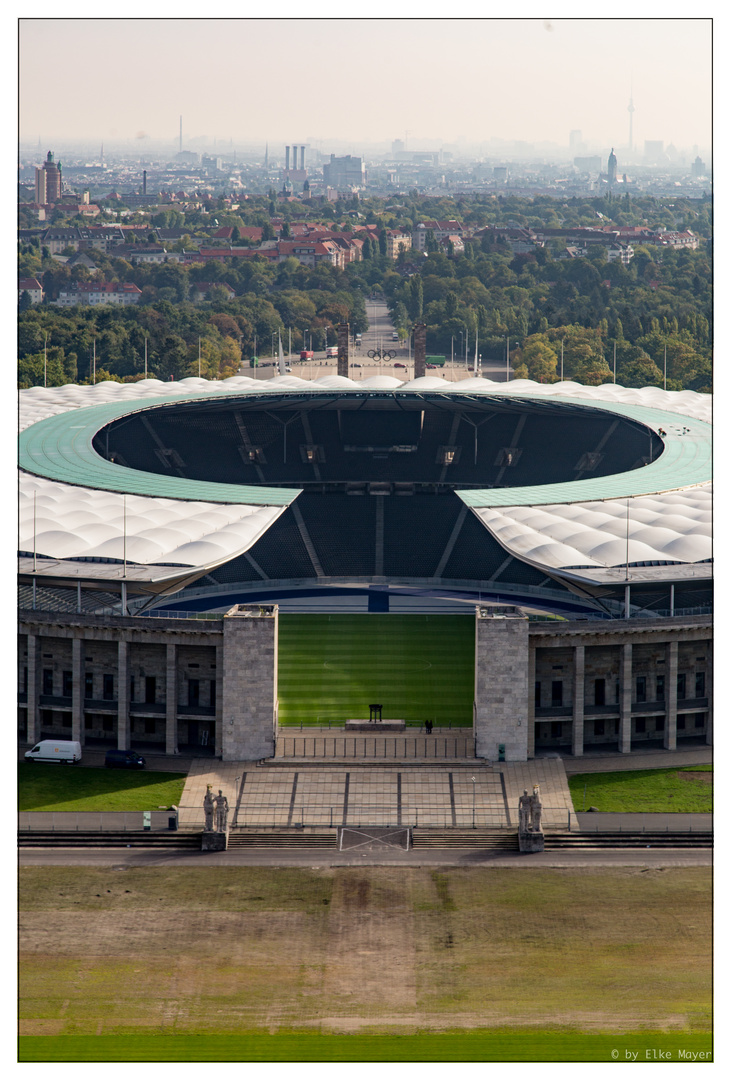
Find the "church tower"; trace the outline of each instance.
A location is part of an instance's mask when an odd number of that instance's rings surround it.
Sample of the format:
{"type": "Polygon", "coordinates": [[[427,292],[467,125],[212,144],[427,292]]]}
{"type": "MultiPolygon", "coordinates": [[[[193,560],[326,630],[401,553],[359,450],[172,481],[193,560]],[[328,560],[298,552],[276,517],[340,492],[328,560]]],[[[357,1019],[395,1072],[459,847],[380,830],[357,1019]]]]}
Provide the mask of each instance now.
{"type": "Polygon", "coordinates": [[[609,185],[612,186],[617,183],[617,159],[614,153],[614,149],[612,147],[608,160],[607,168],[608,180],[609,185]]]}

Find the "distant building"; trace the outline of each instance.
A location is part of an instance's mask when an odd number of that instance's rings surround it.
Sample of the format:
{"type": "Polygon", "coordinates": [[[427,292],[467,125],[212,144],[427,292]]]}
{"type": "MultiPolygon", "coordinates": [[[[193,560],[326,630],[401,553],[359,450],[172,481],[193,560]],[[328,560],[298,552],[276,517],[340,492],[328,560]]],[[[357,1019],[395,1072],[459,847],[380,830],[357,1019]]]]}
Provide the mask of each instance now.
{"type": "Polygon", "coordinates": [[[344,189],[351,186],[360,188],[365,187],[367,174],[361,158],[349,155],[338,157],[331,153],[330,162],[323,165],[323,178],[325,185],[338,189],[344,189]]]}
{"type": "Polygon", "coordinates": [[[708,175],[707,168],[705,164],[698,155],[691,166],[691,175],[695,178],[703,177],[708,175]]]}
{"type": "Polygon", "coordinates": [[[134,283],[106,282],[102,281],[93,283],[79,282],[59,291],[58,299],[53,304],[60,307],[82,305],[105,306],[129,306],[139,302],[141,295],[141,290],[134,283]]]}
{"type": "Polygon", "coordinates": [[[35,202],[42,205],[54,204],[60,201],[62,188],[62,174],[61,163],[55,163],[53,152],[49,150],[44,166],[35,169],[35,202]]]}
{"type": "Polygon", "coordinates": [[[612,186],[617,183],[617,159],[612,147],[608,160],[607,167],[607,177],[609,185],[612,186]]]}
{"type": "Polygon", "coordinates": [[[387,249],[385,254],[392,259],[396,259],[400,251],[408,252],[412,246],[412,239],[411,234],[397,229],[388,229],[386,235],[386,243],[387,249]]]}
{"type": "Polygon", "coordinates": [[[44,295],[42,285],[34,278],[27,278],[18,280],[18,300],[22,296],[23,292],[27,292],[33,304],[42,303],[44,295]]]}

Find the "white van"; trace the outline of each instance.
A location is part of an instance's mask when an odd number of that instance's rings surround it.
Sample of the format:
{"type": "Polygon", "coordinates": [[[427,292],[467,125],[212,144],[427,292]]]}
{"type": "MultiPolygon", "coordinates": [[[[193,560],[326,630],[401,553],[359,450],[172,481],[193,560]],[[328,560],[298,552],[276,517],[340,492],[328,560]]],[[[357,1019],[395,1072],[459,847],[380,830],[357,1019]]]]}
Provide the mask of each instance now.
{"type": "Polygon", "coordinates": [[[25,758],[30,761],[51,762],[74,764],[81,760],[82,755],[80,741],[67,741],[41,740],[33,748],[25,753],[25,758]]]}

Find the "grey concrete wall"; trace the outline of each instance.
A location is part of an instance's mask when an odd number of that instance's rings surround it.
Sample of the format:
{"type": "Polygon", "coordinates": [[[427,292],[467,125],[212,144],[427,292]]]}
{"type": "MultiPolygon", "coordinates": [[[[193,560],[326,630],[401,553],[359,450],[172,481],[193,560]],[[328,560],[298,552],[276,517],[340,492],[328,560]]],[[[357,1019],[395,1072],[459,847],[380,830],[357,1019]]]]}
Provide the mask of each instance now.
{"type": "Polygon", "coordinates": [[[477,756],[497,761],[500,743],[505,745],[505,758],[509,761],[525,761],[528,757],[529,688],[528,684],[529,658],[528,619],[523,617],[483,618],[478,607],[476,619],[475,712],[475,744],[477,756]]]}
{"type": "Polygon", "coordinates": [[[250,614],[257,609],[254,605],[232,609],[224,619],[223,657],[222,760],[257,760],[274,755],[276,727],[278,610],[274,606],[273,613],[262,616],[250,614]]]}

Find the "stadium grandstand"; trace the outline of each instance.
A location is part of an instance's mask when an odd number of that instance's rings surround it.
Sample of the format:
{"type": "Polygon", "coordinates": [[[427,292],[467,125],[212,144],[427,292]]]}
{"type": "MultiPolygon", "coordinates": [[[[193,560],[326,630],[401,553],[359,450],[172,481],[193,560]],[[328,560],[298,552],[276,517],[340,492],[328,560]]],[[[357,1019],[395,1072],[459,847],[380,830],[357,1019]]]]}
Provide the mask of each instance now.
{"type": "MultiPolygon", "coordinates": [[[[566,747],[578,754],[593,738],[629,751],[651,734],[673,749],[679,738],[710,739],[710,633],[712,594],[710,400],[707,395],[574,384],[496,383],[474,376],[452,384],[431,375],[404,382],[384,376],[356,381],[333,375],[311,381],[285,374],[263,382],[247,378],[36,388],[21,392],[19,576],[21,619],[27,647],[21,674],[20,736],[29,740],[64,723],[83,735],[89,710],[80,691],[42,694],[42,642],[52,632],[66,641],[68,686],[79,683],[90,640],[117,641],[112,683],[121,685],[144,630],[161,647],[167,640],[177,669],[186,648],[224,650],[227,623],[260,610],[274,616],[294,612],[469,614],[476,622],[473,710],[464,717],[483,756],[531,757],[539,748],[566,747]],[[500,649],[489,646],[491,677],[483,687],[480,654],[499,626],[508,627],[523,670],[498,710],[500,649]],[[591,729],[577,691],[590,677],[602,721],[591,729]],[[181,638],[182,616],[207,615],[188,631],[189,646],[181,638]],[[638,674],[637,659],[650,647],[652,674],[638,674]],[[675,673],[673,687],[655,675],[659,663],[675,673]],[[643,721],[645,703],[652,704],[650,731],[643,721]],[[633,669],[625,647],[636,650],[633,669]]],[[[199,744],[224,757],[268,755],[278,724],[275,670],[272,713],[248,739],[245,715],[224,721],[232,693],[217,662],[217,686],[206,702],[187,702],[188,718],[169,702],[147,728],[168,753],[199,744]]],[[[115,688],[113,718],[94,722],[120,745],[132,739],[134,702],[115,688]]],[[[139,677],[165,682],[165,664],[139,677]]]]}

